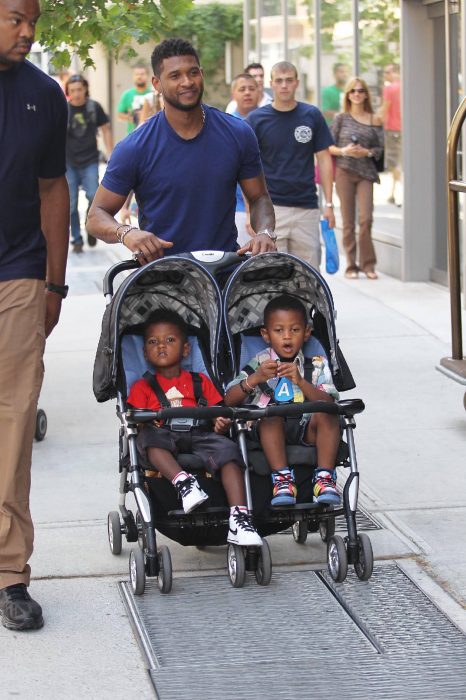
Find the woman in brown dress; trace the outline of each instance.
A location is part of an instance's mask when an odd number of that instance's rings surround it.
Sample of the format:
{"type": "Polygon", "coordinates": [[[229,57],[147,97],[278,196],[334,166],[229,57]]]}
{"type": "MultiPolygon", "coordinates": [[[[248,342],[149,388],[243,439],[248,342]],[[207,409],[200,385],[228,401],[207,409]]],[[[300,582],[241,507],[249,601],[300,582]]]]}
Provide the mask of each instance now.
{"type": "Polygon", "coordinates": [[[359,77],[353,77],[348,83],[344,91],[343,112],[337,115],[332,126],[332,131],[336,145],[330,147],[330,153],[336,157],[336,189],[340,201],[343,224],[343,244],[347,260],[345,276],[351,279],[357,279],[360,270],[370,279],[377,279],[377,274],[375,270],[376,256],[371,234],[373,217],[373,183],[380,182],[374,159],[379,159],[383,152],[383,130],[381,120],[374,115],[367,83],[359,77]],[[356,204],[357,204],[359,224],[359,240],[357,245],[355,229],[356,223],[356,204]]]}

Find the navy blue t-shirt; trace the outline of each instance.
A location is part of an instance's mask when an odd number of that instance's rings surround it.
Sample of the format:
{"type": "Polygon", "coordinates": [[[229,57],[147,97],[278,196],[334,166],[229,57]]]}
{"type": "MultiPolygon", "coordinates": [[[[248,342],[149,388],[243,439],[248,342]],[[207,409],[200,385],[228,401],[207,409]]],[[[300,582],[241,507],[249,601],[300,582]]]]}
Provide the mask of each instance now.
{"type": "Polygon", "coordinates": [[[318,202],[314,169],[314,154],[327,148],[334,143],[331,133],[320,110],[314,106],[298,102],[295,108],[289,111],[278,111],[270,105],[255,110],[248,115],[246,120],[253,128],[257,137],[269,194],[274,204],[285,206],[313,209],[318,207],[318,202]]]}
{"type": "Polygon", "coordinates": [[[25,62],[7,70],[0,71],[0,212],[0,280],[25,279],[45,279],[46,267],[46,242],[41,229],[38,178],[58,178],[66,173],[65,149],[67,122],[67,107],[66,100],[58,83],[29,62],[25,62]]]}
{"type": "Polygon", "coordinates": [[[139,208],[139,226],[165,240],[174,241],[174,246],[165,252],[171,254],[206,249],[232,251],[237,249],[237,233],[235,223],[236,185],[238,181],[260,176],[262,169],[257,141],[251,127],[239,120],[214,108],[204,105],[206,119],[202,131],[192,140],[182,139],[170,126],[163,111],[154,116],[120,142],[114,150],[101,184],[113,193],[126,196],[133,189],[139,208]]]}

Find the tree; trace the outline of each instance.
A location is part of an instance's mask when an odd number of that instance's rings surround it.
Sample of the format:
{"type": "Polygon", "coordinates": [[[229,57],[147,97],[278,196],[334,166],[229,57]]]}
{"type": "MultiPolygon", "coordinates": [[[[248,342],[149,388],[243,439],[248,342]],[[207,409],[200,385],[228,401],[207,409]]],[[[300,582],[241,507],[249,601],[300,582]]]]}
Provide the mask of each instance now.
{"type": "Polygon", "coordinates": [[[243,15],[242,4],[228,4],[210,3],[205,5],[193,6],[186,12],[176,17],[171,27],[171,32],[175,35],[190,41],[196,48],[200,55],[201,63],[206,79],[206,94],[211,104],[222,106],[227,96],[225,84],[225,44],[229,41],[233,43],[241,41],[243,32],[243,15]]]}
{"type": "Polygon", "coordinates": [[[135,42],[141,44],[158,38],[172,27],[174,18],[190,8],[193,0],[42,0],[42,13],[37,30],[37,40],[53,54],[53,63],[58,67],[69,65],[71,59],[70,50],[78,55],[84,67],[93,65],[88,52],[98,41],[116,58],[123,56],[129,58],[137,55],[131,45],[135,42]]]}

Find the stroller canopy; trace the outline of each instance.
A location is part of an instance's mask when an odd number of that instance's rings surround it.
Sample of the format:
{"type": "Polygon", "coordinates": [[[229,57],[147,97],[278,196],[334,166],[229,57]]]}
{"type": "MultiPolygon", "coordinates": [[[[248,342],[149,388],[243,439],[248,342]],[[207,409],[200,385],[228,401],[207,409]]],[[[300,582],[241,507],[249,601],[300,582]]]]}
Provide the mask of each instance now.
{"type": "Polygon", "coordinates": [[[265,306],[273,298],[281,294],[289,294],[299,299],[307,309],[313,332],[325,349],[335,384],[338,390],[342,391],[354,388],[355,384],[339,346],[335,324],[336,313],[331,292],[325,280],[316,269],[297,257],[284,253],[266,253],[249,259],[233,272],[229,279],[224,292],[224,312],[227,334],[232,354],[235,359],[235,371],[239,370],[235,336],[256,329],[262,325],[265,306]]]}
{"type": "Polygon", "coordinates": [[[101,402],[114,398],[117,394],[119,370],[121,339],[125,333],[142,331],[142,327],[151,312],[160,308],[169,309],[176,312],[184,319],[191,331],[203,341],[203,347],[207,355],[206,361],[212,368],[213,374],[217,375],[217,359],[221,326],[221,296],[216,282],[212,275],[196,260],[177,256],[171,256],[157,260],[129,275],[122,283],[105,311],[102,323],[102,329],[95,360],[93,388],[97,400],[101,402]]]}

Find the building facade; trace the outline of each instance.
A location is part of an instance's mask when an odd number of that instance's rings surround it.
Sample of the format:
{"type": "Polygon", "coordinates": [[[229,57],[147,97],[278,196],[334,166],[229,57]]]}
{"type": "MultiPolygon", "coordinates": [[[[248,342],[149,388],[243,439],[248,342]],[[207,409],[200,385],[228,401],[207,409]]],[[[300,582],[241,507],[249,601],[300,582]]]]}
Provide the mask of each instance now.
{"type": "MultiPolygon", "coordinates": [[[[465,92],[463,83],[466,61],[466,35],[463,7],[457,2],[426,0],[401,0],[399,5],[390,2],[377,4],[381,13],[377,17],[376,5],[367,0],[244,0],[244,64],[257,60],[263,64],[268,76],[273,63],[287,59],[296,65],[301,80],[299,98],[322,107],[323,90],[334,81],[333,67],[338,63],[345,63],[349,75],[361,75],[369,84],[375,110],[380,106],[384,82],[384,61],[401,65],[403,175],[397,202],[400,206],[387,206],[388,173],[382,174],[382,186],[376,186],[375,201],[374,236],[380,269],[406,281],[430,280],[442,284],[447,284],[446,148],[448,125],[465,92]]],[[[465,266],[463,254],[462,271],[465,266]]]]}

